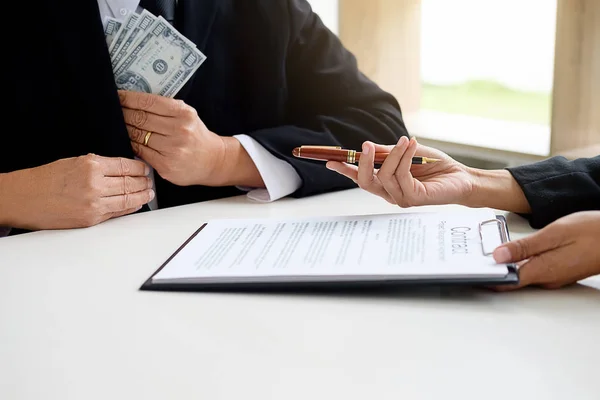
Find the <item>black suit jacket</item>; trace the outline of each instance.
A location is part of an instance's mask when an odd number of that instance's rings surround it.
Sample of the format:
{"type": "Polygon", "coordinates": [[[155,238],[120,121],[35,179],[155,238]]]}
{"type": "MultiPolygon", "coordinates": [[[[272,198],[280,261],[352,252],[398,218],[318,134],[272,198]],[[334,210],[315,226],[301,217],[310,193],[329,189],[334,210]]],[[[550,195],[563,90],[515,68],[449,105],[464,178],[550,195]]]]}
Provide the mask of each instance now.
{"type": "Polygon", "coordinates": [[[562,217],[579,211],[594,210],[600,210],[600,156],[592,158],[570,161],[562,157],[554,157],[541,162],[508,169],[521,187],[531,206],[532,213],[526,216],[534,228],[541,228],[562,217]]]}
{"type": "MultiPolygon", "coordinates": [[[[392,144],[407,133],[397,101],[358,71],[355,59],[312,11],[305,0],[179,0],[176,27],[207,56],[207,60],[177,96],[193,107],[211,131],[224,136],[247,134],[276,156],[290,163],[302,178],[303,185],[294,196],[303,196],[352,187],[351,181],[325,168],[323,163],[295,159],[291,156],[292,148],[304,144],[341,145],[358,149],[364,140],[392,144]]],[[[43,0],[30,9],[27,17],[30,36],[39,39],[32,43],[10,41],[16,79],[11,82],[12,107],[8,115],[19,127],[8,135],[14,143],[0,146],[0,173],[40,165],[62,158],[94,153],[107,156],[133,157],[117,94],[96,0],[62,0],[58,6],[55,1],[43,0]]],[[[157,195],[161,208],[241,194],[235,187],[178,187],[157,176],[157,195]]]]}

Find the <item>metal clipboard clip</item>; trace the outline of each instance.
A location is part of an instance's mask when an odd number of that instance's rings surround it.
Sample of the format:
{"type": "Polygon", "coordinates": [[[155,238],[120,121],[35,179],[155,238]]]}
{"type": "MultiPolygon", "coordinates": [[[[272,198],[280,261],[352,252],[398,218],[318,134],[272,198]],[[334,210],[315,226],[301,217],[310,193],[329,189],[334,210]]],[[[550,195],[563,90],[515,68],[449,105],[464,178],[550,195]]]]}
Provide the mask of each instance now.
{"type": "Polygon", "coordinates": [[[483,229],[484,226],[492,224],[497,224],[502,243],[505,243],[509,241],[508,229],[506,222],[504,218],[493,219],[484,221],[479,224],[479,233],[481,241],[482,251],[484,256],[489,256],[493,254],[493,252],[486,252],[484,244],[483,229]]]}

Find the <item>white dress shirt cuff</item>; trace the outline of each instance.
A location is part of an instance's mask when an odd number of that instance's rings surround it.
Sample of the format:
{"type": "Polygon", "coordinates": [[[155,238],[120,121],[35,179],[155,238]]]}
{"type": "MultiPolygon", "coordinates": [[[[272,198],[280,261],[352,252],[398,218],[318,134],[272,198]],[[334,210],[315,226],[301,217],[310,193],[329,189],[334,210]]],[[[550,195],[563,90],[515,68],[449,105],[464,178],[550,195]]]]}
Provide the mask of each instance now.
{"type": "Polygon", "coordinates": [[[242,145],[253,161],[265,184],[266,188],[257,188],[237,187],[240,189],[248,192],[247,196],[251,199],[261,202],[269,202],[277,200],[293,193],[301,187],[302,181],[299,175],[289,163],[276,157],[268,151],[254,139],[247,135],[236,135],[235,137],[242,145]]]}

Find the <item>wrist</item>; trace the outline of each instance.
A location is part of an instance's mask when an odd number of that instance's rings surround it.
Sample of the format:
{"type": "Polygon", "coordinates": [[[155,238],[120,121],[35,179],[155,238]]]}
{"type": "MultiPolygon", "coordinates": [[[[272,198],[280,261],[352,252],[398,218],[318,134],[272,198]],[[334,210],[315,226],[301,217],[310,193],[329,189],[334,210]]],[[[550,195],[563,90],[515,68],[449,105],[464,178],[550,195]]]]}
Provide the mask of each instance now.
{"type": "Polygon", "coordinates": [[[224,137],[218,136],[221,143],[217,155],[216,166],[212,186],[242,186],[259,188],[266,187],[257,168],[252,159],[238,140],[232,137],[224,137]]]}
{"type": "Polygon", "coordinates": [[[20,190],[17,186],[19,179],[25,179],[19,175],[25,175],[27,170],[18,171],[0,174],[0,226],[5,227],[14,227],[18,226],[18,215],[19,208],[15,206],[21,202],[16,198],[20,190]]]}
{"type": "Polygon", "coordinates": [[[473,187],[471,193],[462,205],[470,207],[486,207],[520,213],[526,214],[532,212],[529,203],[523,191],[508,170],[485,170],[469,168],[469,172],[473,179],[473,187]]]}
{"type": "Polygon", "coordinates": [[[471,179],[472,184],[470,193],[464,200],[461,204],[468,207],[487,207],[484,205],[482,205],[488,197],[488,192],[491,189],[488,185],[488,179],[487,175],[488,171],[477,169],[478,168],[467,167],[467,171],[471,179]]]}

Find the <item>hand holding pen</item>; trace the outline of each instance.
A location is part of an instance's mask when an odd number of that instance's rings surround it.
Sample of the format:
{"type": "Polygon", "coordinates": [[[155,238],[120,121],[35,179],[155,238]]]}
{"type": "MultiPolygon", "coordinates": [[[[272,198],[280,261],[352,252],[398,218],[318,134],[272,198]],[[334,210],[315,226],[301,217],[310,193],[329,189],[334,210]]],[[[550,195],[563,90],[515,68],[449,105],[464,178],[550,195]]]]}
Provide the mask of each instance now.
{"type": "Polygon", "coordinates": [[[327,162],[327,167],[351,179],[363,189],[381,197],[393,204],[397,204],[402,207],[439,204],[464,204],[472,193],[476,177],[472,172],[470,168],[457,162],[442,152],[425,146],[419,145],[416,140],[402,137],[395,146],[386,146],[365,142],[362,148],[362,152],[357,166],[345,162],[333,161],[327,162]],[[414,165],[414,157],[418,154],[423,159],[433,158],[438,161],[421,165],[414,165]],[[378,152],[387,154],[380,168],[375,170],[376,161],[375,156],[378,152]]]}

